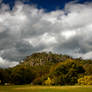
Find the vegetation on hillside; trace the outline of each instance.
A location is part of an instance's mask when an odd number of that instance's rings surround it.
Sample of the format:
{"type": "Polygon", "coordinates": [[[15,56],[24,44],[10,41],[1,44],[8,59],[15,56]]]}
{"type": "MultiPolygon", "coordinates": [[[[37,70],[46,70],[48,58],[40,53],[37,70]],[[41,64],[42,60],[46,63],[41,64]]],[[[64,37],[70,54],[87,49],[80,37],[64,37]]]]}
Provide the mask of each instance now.
{"type": "MultiPolygon", "coordinates": [[[[27,56],[24,60],[24,62],[22,62],[18,65],[12,68],[4,69],[0,69],[0,84],[6,84],[4,83],[13,84],[24,84],[41,85],[73,85],[77,83],[81,84],[81,79],[85,77],[83,76],[91,76],[92,74],[92,60],[84,60],[80,58],[76,59],[74,59],[69,56],[60,54],[56,54],[49,52],[50,53],[43,52],[41,53],[35,53],[30,56],[27,56]]],[[[88,84],[92,84],[90,83],[85,83],[88,84]]]]}

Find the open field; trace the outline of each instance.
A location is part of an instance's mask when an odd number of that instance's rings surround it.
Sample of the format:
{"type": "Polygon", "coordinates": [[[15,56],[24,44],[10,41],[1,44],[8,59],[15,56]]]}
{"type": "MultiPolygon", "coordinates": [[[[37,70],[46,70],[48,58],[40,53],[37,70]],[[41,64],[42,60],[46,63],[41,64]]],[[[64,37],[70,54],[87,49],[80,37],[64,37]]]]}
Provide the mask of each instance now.
{"type": "Polygon", "coordinates": [[[92,92],[92,86],[36,86],[24,85],[20,85],[22,86],[18,85],[16,86],[0,86],[0,92],[92,92]]]}

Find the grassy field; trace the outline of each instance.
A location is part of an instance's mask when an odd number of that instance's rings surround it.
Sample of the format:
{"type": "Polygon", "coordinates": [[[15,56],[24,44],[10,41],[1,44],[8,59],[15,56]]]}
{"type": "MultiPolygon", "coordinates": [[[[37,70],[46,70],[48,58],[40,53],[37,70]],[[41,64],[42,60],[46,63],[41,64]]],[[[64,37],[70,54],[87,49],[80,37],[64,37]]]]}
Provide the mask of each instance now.
{"type": "Polygon", "coordinates": [[[23,85],[21,86],[19,85],[15,86],[0,86],[0,92],[92,92],[92,86],[37,86],[23,85]]]}

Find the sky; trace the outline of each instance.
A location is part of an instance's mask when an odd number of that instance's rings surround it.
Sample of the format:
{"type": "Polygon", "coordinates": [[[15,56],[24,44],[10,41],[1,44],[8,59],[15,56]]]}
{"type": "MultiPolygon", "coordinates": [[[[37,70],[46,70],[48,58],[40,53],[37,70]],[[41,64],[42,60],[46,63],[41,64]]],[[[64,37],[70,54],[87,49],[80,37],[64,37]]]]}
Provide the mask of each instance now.
{"type": "Polygon", "coordinates": [[[16,0],[0,0],[0,67],[6,68],[7,67],[12,67],[18,64],[21,60],[27,56],[31,55],[32,53],[45,51],[47,52],[51,51],[55,53],[64,54],[66,54],[76,58],[82,57],[84,59],[92,59],[92,0],[16,0]]]}

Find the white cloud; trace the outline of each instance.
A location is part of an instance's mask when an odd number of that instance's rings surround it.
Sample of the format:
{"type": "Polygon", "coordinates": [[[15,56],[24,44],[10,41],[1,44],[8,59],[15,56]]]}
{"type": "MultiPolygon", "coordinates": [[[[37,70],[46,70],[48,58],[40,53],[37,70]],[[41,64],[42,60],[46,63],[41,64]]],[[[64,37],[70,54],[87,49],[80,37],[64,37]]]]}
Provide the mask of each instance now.
{"type": "Polygon", "coordinates": [[[16,66],[16,65],[20,63],[13,61],[11,62],[2,58],[1,56],[0,59],[0,67],[4,68],[16,66]]]}
{"type": "Polygon", "coordinates": [[[61,35],[65,37],[67,39],[68,39],[76,35],[76,32],[74,31],[64,31],[66,32],[62,32],[61,35]]]}
{"type": "Polygon", "coordinates": [[[82,57],[85,59],[92,59],[92,51],[89,51],[89,52],[83,55],[82,57]]]}
{"type": "Polygon", "coordinates": [[[33,6],[24,5],[20,3],[16,3],[15,7],[11,12],[8,8],[8,6],[4,5],[2,5],[2,7],[0,10],[0,52],[1,60],[0,62],[1,66],[9,66],[10,63],[15,65],[16,62],[14,63],[13,61],[19,61],[29,55],[35,52],[42,51],[50,51],[72,55],[74,57],[80,57],[80,56],[84,58],[91,58],[90,51],[92,51],[92,27],[92,17],[91,19],[92,13],[92,4],[75,4],[71,3],[67,4],[64,10],[58,10],[46,13],[43,9],[40,9],[40,10],[33,6]],[[3,50],[3,54],[2,52],[3,50]]]}

